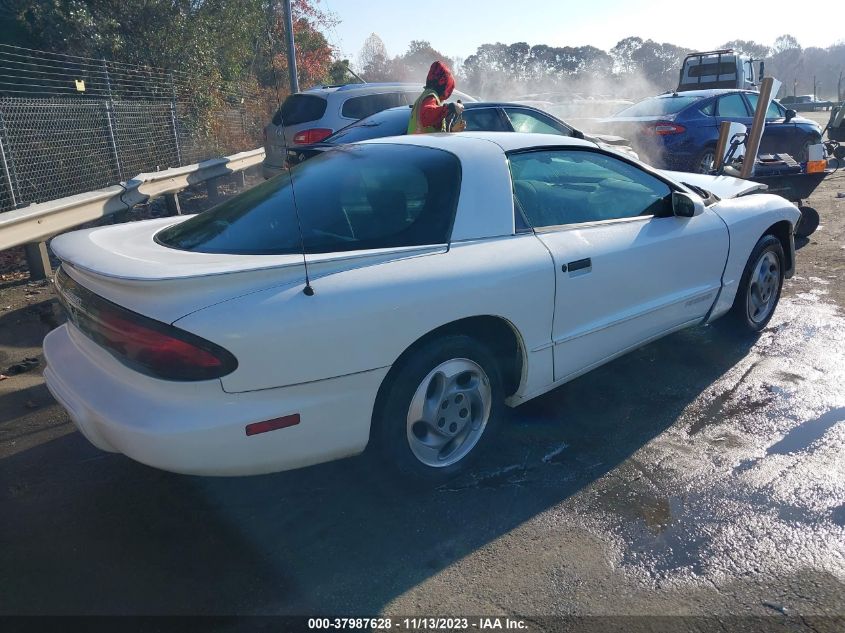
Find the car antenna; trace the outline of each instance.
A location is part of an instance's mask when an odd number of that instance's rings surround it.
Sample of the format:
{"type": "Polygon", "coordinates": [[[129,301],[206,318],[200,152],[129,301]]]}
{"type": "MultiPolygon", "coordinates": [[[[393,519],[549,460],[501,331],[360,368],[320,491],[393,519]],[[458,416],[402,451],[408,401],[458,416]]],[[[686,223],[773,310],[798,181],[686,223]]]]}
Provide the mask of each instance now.
{"type": "Polygon", "coordinates": [[[304,238],[300,216],[298,209],[292,175],[292,168],[290,165],[287,169],[291,188],[292,199],[295,213],[300,240],[301,251],[303,260],[305,277],[305,286],[302,292],[307,296],[313,296],[315,292],[310,283],[304,238]]]}

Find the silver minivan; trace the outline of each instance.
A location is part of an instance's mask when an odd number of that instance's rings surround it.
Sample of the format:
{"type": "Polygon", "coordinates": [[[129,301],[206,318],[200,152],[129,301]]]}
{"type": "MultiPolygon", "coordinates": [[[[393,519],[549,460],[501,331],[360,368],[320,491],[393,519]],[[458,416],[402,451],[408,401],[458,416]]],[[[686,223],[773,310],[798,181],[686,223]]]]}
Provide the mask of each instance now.
{"type": "MultiPolygon", "coordinates": [[[[319,142],[334,132],[356,121],[391,107],[413,104],[423,89],[422,84],[404,83],[359,83],[339,86],[322,86],[288,96],[264,130],[265,159],[263,165],[263,176],[269,178],[281,172],[284,168],[287,147],[319,142]]],[[[459,99],[465,102],[475,101],[475,99],[457,90],[450,96],[450,101],[459,99]]]]}

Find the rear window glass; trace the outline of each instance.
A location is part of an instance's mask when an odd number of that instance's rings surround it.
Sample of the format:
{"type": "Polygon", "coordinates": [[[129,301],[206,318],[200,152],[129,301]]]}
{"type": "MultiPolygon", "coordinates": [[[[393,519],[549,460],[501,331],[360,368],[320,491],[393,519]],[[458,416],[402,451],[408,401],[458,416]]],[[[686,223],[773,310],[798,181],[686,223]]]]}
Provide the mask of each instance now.
{"type": "Polygon", "coordinates": [[[348,118],[359,119],[366,117],[386,109],[402,105],[407,105],[404,93],[386,93],[353,97],[344,102],[341,111],[341,116],[348,118]]]}
{"type": "Polygon", "coordinates": [[[321,119],[325,113],[328,104],[324,98],[312,95],[296,94],[286,98],[280,109],[273,118],[273,124],[278,125],[295,125],[321,119]]]}
{"type": "Polygon", "coordinates": [[[623,117],[654,116],[659,116],[678,113],[683,109],[701,99],[701,97],[683,96],[667,96],[665,97],[654,97],[646,99],[620,112],[614,116],[623,117]]]}
{"type": "Polygon", "coordinates": [[[688,76],[693,77],[707,76],[724,75],[736,75],[736,67],[735,63],[727,62],[723,62],[720,64],[713,62],[711,63],[707,63],[692,65],[689,67],[688,76]]]}
{"type": "Polygon", "coordinates": [[[296,254],[302,250],[291,186],[291,178],[302,229],[302,237],[307,254],[446,243],[451,229],[460,185],[460,163],[455,156],[442,150],[404,145],[357,145],[335,149],[320,155],[208,211],[160,232],[155,238],[159,243],[176,249],[208,253],[249,254],[296,254]]]}
{"type": "Polygon", "coordinates": [[[378,113],[343,128],[324,140],[328,143],[349,143],[376,138],[391,136],[402,135],[406,133],[411,110],[406,106],[400,109],[392,110],[378,113]]]}

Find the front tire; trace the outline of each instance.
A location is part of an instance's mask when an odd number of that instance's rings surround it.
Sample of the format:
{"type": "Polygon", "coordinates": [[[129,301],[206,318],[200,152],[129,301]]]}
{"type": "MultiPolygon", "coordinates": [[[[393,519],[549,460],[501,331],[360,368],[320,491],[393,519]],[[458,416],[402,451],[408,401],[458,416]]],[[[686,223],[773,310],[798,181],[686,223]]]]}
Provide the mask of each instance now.
{"type": "Polygon", "coordinates": [[[398,362],[390,371],[380,392],[373,421],[373,439],[384,460],[402,475],[417,482],[433,484],[441,483],[466,470],[467,466],[488,444],[503,413],[504,403],[501,375],[497,363],[487,348],[471,337],[463,335],[448,335],[423,345],[398,362]]]}
{"type": "Polygon", "coordinates": [[[785,255],[781,243],[774,235],[764,235],[757,243],[750,256],[740,281],[740,285],[730,315],[734,325],[743,332],[756,333],[762,331],[770,320],[779,301],[783,283],[785,255]]]}

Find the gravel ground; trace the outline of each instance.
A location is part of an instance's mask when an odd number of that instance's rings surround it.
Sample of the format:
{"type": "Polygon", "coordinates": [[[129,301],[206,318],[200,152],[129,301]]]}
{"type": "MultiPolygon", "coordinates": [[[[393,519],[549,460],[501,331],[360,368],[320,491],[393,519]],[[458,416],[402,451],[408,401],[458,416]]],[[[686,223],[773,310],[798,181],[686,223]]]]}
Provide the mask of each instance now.
{"type": "MultiPolygon", "coordinates": [[[[845,175],[829,177],[810,201],[823,218],[819,230],[799,250],[796,276],[785,284],[783,300],[769,326],[757,340],[736,340],[712,326],[682,332],[642,348],[517,409],[496,447],[475,473],[436,490],[415,491],[383,478],[372,460],[362,457],[271,476],[213,479],[166,474],[91,447],[44,388],[40,365],[0,382],[0,614],[267,614],[518,615],[528,617],[535,631],[555,628],[549,615],[626,616],[623,620],[588,620],[624,630],[652,630],[656,616],[670,616],[671,630],[845,630],[845,259],[845,175]]],[[[27,358],[41,359],[40,340],[60,319],[49,287],[8,279],[0,281],[0,371],[27,358]]]]}

